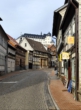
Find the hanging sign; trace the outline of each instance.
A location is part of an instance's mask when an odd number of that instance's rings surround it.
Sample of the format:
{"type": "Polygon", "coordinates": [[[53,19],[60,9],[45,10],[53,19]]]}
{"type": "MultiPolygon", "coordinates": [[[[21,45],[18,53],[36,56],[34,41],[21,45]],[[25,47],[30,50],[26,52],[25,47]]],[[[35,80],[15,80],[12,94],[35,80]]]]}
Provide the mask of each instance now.
{"type": "Polygon", "coordinates": [[[62,58],[63,60],[68,59],[69,59],[69,53],[67,52],[62,52],[62,58]]]}
{"type": "Polygon", "coordinates": [[[60,53],[59,55],[59,61],[63,60],[62,59],[62,55],[60,53]]]}
{"type": "Polygon", "coordinates": [[[68,36],[67,39],[67,44],[74,44],[74,37],[72,36],[68,36]]]}

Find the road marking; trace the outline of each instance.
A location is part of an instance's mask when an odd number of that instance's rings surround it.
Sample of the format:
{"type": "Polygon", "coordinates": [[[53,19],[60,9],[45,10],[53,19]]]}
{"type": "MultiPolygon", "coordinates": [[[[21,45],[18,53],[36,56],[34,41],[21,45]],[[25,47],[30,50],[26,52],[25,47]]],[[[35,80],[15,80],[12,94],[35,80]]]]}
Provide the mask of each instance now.
{"type": "Polygon", "coordinates": [[[18,83],[18,81],[12,81],[10,82],[0,82],[1,83],[18,83]]]}

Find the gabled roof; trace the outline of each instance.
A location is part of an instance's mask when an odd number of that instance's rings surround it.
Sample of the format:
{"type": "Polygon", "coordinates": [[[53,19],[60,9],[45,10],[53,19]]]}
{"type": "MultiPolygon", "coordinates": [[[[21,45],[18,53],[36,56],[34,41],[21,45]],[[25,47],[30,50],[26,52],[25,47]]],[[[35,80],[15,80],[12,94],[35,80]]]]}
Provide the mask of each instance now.
{"type": "Polygon", "coordinates": [[[50,54],[54,56],[55,54],[56,56],[56,47],[53,43],[52,45],[49,45],[47,49],[50,54]]]}
{"type": "Polygon", "coordinates": [[[15,51],[16,48],[8,42],[8,46],[14,49],[15,51]]]}
{"type": "Polygon", "coordinates": [[[8,36],[7,35],[1,25],[0,24],[0,28],[3,32],[8,40],[9,40],[8,36]]]}
{"type": "Polygon", "coordinates": [[[55,12],[59,12],[65,8],[66,6],[67,8],[68,3],[65,4],[54,11],[55,12]]]}
{"type": "Polygon", "coordinates": [[[49,49],[52,51],[56,51],[56,47],[53,43],[52,45],[49,45],[48,48],[49,49]]]}
{"type": "Polygon", "coordinates": [[[8,43],[15,47],[16,45],[20,45],[16,42],[16,40],[11,37],[11,36],[7,34],[8,38],[9,38],[9,42],[8,43]]]}
{"type": "Polygon", "coordinates": [[[64,9],[66,6],[67,8],[67,4],[66,4],[62,6],[61,7],[54,11],[53,20],[53,25],[52,32],[52,36],[56,36],[56,38],[60,27],[60,23],[62,18],[61,14],[58,12],[64,9]]]}
{"type": "Polygon", "coordinates": [[[69,0],[65,0],[65,3],[64,4],[68,3],[69,0]]]}
{"type": "Polygon", "coordinates": [[[61,17],[60,13],[56,12],[54,12],[53,22],[52,35],[52,36],[56,36],[56,38],[59,30],[59,28],[60,24],[62,16],[61,17]]]}
{"type": "Polygon", "coordinates": [[[2,21],[2,18],[0,16],[0,21],[2,21]]]}
{"type": "Polygon", "coordinates": [[[25,51],[28,51],[26,50],[18,44],[16,40],[11,37],[11,36],[7,34],[7,35],[9,39],[8,43],[14,47],[18,47],[17,46],[25,51]]]}
{"type": "Polygon", "coordinates": [[[31,39],[26,38],[26,39],[34,50],[47,53],[47,52],[43,45],[39,42],[35,41],[31,39]]]}
{"type": "Polygon", "coordinates": [[[56,47],[53,43],[52,45],[48,45],[48,48],[54,47],[55,49],[56,47]]]}
{"type": "Polygon", "coordinates": [[[19,45],[16,41],[16,40],[11,37],[11,36],[7,34],[7,35],[9,39],[8,44],[9,44],[13,47],[16,48],[17,45],[19,45]]]}
{"type": "Polygon", "coordinates": [[[79,7],[78,6],[78,2],[75,0],[70,0],[68,4],[68,6],[65,13],[62,23],[60,29],[62,29],[63,33],[64,33],[72,19],[75,13],[75,8],[79,7]]]}

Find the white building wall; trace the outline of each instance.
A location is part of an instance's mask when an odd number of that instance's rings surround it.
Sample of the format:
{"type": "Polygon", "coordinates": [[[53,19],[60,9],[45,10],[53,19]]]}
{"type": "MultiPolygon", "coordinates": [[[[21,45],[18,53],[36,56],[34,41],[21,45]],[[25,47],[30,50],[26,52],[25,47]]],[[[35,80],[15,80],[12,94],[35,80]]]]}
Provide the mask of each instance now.
{"type": "Polygon", "coordinates": [[[15,40],[19,43],[20,39],[19,37],[18,39],[15,40]]]}
{"type": "Polygon", "coordinates": [[[19,43],[21,38],[22,38],[23,41],[24,37],[23,37],[20,37],[15,40],[19,43]]]}
{"type": "Polygon", "coordinates": [[[51,38],[52,40],[51,36],[46,36],[46,38],[44,39],[34,38],[30,38],[30,39],[40,42],[44,45],[51,45],[52,43],[51,42],[51,38]]]}
{"type": "Polygon", "coordinates": [[[65,12],[67,8],[66,6],[65,8],[58,12],[61,14],[62,18],[62,21],[65,14],[65,12]]]}
{"type": "MultiPolygon", "coordinates": [[[[21,43],[20,42],[20,46],[21,46],[28,51],[26,52],[25,56],[26,54],[25,61],[25,66],[27,70],[29,67],[29,61],[28,63],[29,55],[29,51],[33,51],[33,49],[30,45],[26,38],[24,37],[21,43]],[[25,45],[26,42],[26,47],[25,45]]],[[[18,38],[16,41],[19,42],[18,38]]]]}
{"type": "MultiPolygon", "coordinates": [[[[51,43],[52,37],[50,36],[46,36],[45,39],[33,38],[28,38],[39,42],[40,42],[44,45],[50,45],[54,43],[51,43]]],[[[21,38],[19,38],[15,40],[18,42],[19,43],[21,38]]],[[[24,38],[25,37],[22,37],[22,41],[24,38]]]]}
{"type": "MultiPolygon", "coordinates": [[[[24,49],[33,51],[33,49],[30,45],[28,41],[27,41],[25,37],[20,44],[24,49]],[[25,46],[25,42],[26,44],[28,46],[25,46]]],[[[17,40],[16,40],[17,42],[19,41],[17,40]]]]}

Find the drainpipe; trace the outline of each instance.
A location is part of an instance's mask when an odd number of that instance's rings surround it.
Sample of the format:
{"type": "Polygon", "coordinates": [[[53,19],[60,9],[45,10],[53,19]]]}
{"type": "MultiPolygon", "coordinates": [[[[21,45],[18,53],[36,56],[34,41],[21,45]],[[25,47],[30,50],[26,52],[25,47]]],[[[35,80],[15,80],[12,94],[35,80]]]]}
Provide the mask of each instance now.
{"type": "Polygon", "coordinates": [[[78,52],[78,9],[73,2],[73,0],[70,0],[70,3],[74,6],[75,10],[75,56],[76,60],[75,58],[76,66],[76,70],[75,74],[76,72],[75,81],[75,100],[78,100],[78,93],[77,92],[78,88],[78,84],[79,78],[78,80],[79,76],[79,67],[78,69],[79,65],[79,61],[78,63],[79,59],[78,61],[79,57],[78,52]]]}

